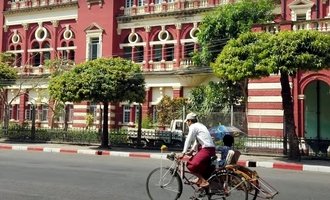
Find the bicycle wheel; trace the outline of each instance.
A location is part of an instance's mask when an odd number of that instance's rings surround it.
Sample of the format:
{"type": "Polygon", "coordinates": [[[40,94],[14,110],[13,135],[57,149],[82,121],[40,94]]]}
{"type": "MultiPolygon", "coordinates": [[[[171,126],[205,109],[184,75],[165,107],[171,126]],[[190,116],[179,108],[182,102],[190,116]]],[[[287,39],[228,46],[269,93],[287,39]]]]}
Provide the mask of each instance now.
{"type": "MultiPolygon", "coordinates": [[[[249,195],[249,200],[256,200],[258,196],[259,192],[258,188],[257,190],[258,180],[256,180],[252,182],[247,181],[246,183],[246,187],[249,195]]],[[[238,175],[241,178],[244,176],[238,175]]]]}
{"type": "Polygon", "coordinates": [[[150,172],[150,173],[147,178],[146,185],[147,193],[150,199],[153,200],[176,200],[181,196],[182,190],[182,182],[180,177],[178,173],[171,168],[165,167],[161,167],[163,168],[157,168],[150,172]]]}
{"type": "Polygon", "coordinates": [[[225,172],[223,173],[219,173],[218,176],[219,181],[222,183],[222,193],[223,197],[221,197],[225,200],[233,199],[234,200],[248,200],[248,192],[246,184],[246,181],[236,174],[231,172],[225,172]]]}
{"type": "Polygon", "coordinates": [[[193,180],[197,178],[197,176],[188,171],[185,171],[184,174],[184,178],[182,179],[183,183],[183,189],[184,193],[181,195],[180,199],[185,200],[189,199],[192,200],[208,200],[210,199],[206,189],[205,188],[201,188],[197,185],[191,182],[193,180]]]}
{"type": "MultiPolygon", "coordinates": [[[[256,188],[250,183],[248,183],[249,186],[248,187],[249,193],[251,196],[252,197],[251,200],[256,200],[258,196],[259,192],[260,191],[256,188]]],[[[258,184],[258,181],[256,181],[255,184],[258,184]]]]}

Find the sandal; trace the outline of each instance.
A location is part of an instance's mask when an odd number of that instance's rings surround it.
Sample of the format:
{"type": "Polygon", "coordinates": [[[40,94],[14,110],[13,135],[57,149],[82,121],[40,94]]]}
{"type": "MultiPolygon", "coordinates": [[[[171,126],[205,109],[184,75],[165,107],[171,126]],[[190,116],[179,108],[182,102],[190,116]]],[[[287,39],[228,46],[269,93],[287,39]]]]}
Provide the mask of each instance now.
{"type": "Polygon", "coordinates": [[[189,180],[190,183],[198,185],[202,182],[201,181],[199,178],[194,178],[196,179],[189,180]]]}
{"type": "Polygon", "coordinates": [[[210,185],[208,181],[207,181],[200,183],[199,186],[200,187],[204,188],[209,186],[210,185]]]}

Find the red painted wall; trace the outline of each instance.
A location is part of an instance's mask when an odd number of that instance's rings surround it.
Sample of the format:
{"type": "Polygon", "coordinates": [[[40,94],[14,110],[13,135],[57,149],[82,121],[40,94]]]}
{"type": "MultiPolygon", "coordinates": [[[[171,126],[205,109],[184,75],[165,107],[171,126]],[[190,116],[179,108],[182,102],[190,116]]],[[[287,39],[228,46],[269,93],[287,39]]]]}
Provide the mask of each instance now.
{"type": "Polygon", "coordinates": [[[109,57],[118,52],[118,36],[116,32],[117,27],[116,18],[115,18],[120,11],[119,7],[123,5],[123,1],[104,1],[104,2],[101,8],[99,4],[92,4],[89,9],[86,0],[80,0],[79,3],[78,17],[77,22],[75,28],[77,31],[76,44],[77,48],[76,53],[76,63],[80,63],[86,61],[86,38],[85,29],[94,23],[98,24],[98,25],[104,29],[103,35],[102,56],[105,57],[109,57]]]}

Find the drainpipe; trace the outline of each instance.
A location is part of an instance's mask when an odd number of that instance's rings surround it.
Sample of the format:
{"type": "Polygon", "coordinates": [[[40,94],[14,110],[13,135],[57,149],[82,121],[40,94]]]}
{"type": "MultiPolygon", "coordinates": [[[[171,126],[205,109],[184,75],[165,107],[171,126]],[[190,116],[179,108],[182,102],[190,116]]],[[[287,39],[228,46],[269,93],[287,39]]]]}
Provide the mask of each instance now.
{"type": "Polygon", "coordinates": [[[320,4],[319,0],[316,0],[316,17],[318,20],[320,16],[319,9],[319,4],[320,4]]]}
{"type": "Polygon", "coordinates": [[[282,9],[281,8],[282,12],[281,16],[282,14],[282,18],[285,22],[286,20],[286,9],[287,5],[285,4],[287,4],[287,0],[281,0],[281,7],[282,9]]]}

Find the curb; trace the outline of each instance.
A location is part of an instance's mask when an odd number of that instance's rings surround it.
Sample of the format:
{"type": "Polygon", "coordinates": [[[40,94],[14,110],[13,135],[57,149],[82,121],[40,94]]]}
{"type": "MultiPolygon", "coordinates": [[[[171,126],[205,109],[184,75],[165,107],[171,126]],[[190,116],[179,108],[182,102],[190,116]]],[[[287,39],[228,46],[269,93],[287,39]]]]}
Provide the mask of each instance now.
{"type": "MultiPolygon", "coordinates": [[[[111,156],[126,157],[148,159],[167,159],[160,154],[154,153],[125,152],[116,151],[98,150],[71,149],[63,148],[44,147],[34,146],[5,145],[0,144],[0,150],[10,150],[25,151],[44,152],[55,153],[78,154],[94,155],[105,156],[111,156]]],[[[278,169],[293,170],[298,171],[302,171],[321,172],[330,173],[330,166],[312,165],[293,163],[280,162],[262,161],[253,161],[239,160],[238,165],[249,167],[260,167],[278,169]]]]}

